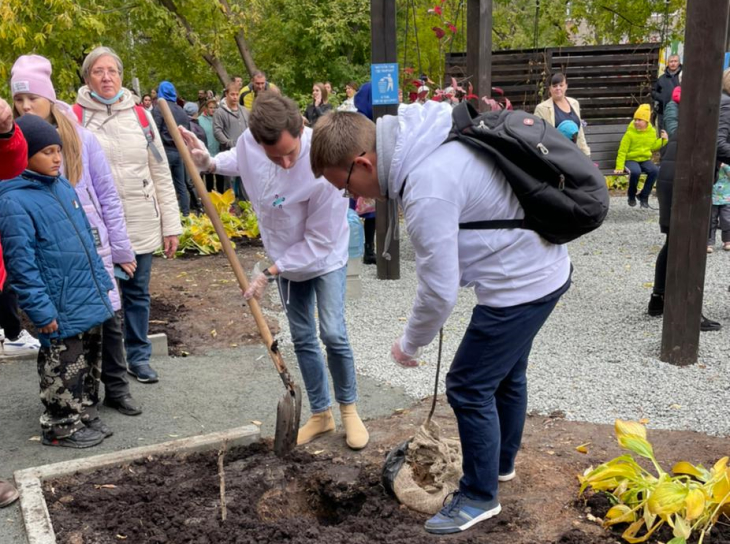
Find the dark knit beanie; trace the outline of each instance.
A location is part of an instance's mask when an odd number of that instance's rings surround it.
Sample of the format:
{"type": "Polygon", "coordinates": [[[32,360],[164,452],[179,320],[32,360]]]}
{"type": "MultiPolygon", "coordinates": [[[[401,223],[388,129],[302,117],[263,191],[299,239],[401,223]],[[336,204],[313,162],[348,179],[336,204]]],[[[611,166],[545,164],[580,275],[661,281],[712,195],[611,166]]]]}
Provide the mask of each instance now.
{"type": "Polygon", "coordinates": [[[53,145],[58,145],[62,147],[62,142],[60,136],[55,128],[50,124],[38,116],[31,114],[25,114],[15,120],[16,124],[20,127],[27,142],[29,159],[44,148],[53,145]]]}

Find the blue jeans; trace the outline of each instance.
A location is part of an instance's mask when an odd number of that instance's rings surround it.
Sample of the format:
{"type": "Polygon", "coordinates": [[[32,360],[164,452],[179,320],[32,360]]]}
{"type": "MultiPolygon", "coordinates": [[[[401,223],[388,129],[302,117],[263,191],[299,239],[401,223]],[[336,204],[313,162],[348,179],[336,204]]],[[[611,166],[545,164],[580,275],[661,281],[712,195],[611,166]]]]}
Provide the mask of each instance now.
{"type": "Polygon", "coordinates": [[[190,212],[190,203],[187,186],[185,167],[178,151],[170,149],[165,149],[178,202],[180,210],[183,216],[188,216],[190,212]]]}
{"type": "Polygon", "coordinates": [[[353,355],[347,335],[344,312],[346,281],[346,267],[337,270],[312,279],[300,282],[290,281],[282,278],[280,283],[281,295],[286,309],[295,351],[306,389],[312,413],[319,413],[328,409],[331,403],[327,373],[324,358],[318,341],[315,317],[315,296],[319,319],[319,335],[326,348],[328,364],[334,387],[336,401],[341,404],[350,404],[357,401],[357,385],[353,355]]]}
{"type": "Polygon", "coordinates": [[[650,160],[639,162],[634,161],[626,161],[625,166],[630,172],[629,180],[628,195],[629,199],[636,197],[639,179],[642,172],[647,174],[646,180],[641,192],[637,197],[641,200],[648,200],[659,171],[658,167],[650,160]]]}
{"type": "Polygon", "coordinates": [[[153,253],[136,255],[137,268],[134,276],[127,280],[120,280],[120,287],[124,317],[124,340],[128,365],[133,368],[144,364],[148,364],[151,356],[152,346],[148,338],[150,302],[149,286],[153,253]]]}
{"type": "Polygon", "coordinates": [[[504,308],[494,308],[478,304],[474,309],[472,318],[446,378],[446,394],[457,420],[463,455],[463,476],[460,481],[460,491],[473,500],[492,501],[498,497],[498,474],[507,474],[513,470],[516,455],[520,446],[527,408],[527,384],[526,371],[533,340],[563,294],[571,284],[569,279],[564,286],[543,298],[530,303],[504,308]]]}

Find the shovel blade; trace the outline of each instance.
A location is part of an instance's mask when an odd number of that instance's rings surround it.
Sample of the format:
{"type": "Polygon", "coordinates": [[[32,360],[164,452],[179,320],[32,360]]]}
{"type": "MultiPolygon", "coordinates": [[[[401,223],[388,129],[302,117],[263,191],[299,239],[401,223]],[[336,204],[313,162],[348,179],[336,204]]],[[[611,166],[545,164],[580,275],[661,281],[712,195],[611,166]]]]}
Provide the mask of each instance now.
{"type": "Polygon", "coordinates": [[[283,457],[292,451],[297,443],[298,432],[300,424],[302,400],[300,387],[295,385],[292,391],[288,390],[280,399],[277,406],[277,411],[276,428],[274,442],[274,452],[279,457],[283,457]]]}

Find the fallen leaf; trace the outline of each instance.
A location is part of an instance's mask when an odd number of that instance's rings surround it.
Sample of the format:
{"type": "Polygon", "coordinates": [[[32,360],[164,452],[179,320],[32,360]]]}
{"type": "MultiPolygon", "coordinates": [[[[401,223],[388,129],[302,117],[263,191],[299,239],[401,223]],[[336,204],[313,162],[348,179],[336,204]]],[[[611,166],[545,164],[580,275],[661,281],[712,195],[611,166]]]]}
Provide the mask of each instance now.
{"type": "Polygon", "coordinates": [[[654,285],[653,282],[645,282],[644,284],[643,282],[643,287],[646,288],[653,288],[654,285]]]}
{"type": "Polygon", "coordinates": [[[169,434],[168,436],[172,438],[177,438],[181,435],[175,434],[169,434]]]}
{"type": "Polygon", "coordinates": [[[650,421],[649,418],[642,418],[638,421],[643,425],[647,425],[650,421]]]}
{"type": "Polygon", "coordinates": [[[41,441],[41,436],[34,436],[30,438],[29,441],[41,441]]]}
{"type": "Polygon", "coordinates": [[[125,540],[129,537],[119,534],[117,534],[116,537],[117,539],[121,540],[125,540]]]}
{"type": "Polygon", "coordinates": [[[210,333],[213,338],[217,337],[217,333],[218,334],[216,330],[214,328],[210,333]]]}
{"type": "Polygon", "coordinates": [[[318,455],[324,452],[324,450],[318,450],[313,452],[314,455],[318,455]]]}
{"type": "Polygon", "coordinates": [[[673,403],[675,404],[671,404],[670,407],[672,409],[677,409],[675,410],[681,409],[682,406],[679,404],[673,403]]]}
{"type": "Polygon", "coordinates": [[[116,489],[117,486],[113,484],[99,484],[101,485],[96,484],[94,485],[95,489],[116,489]]]}
{"type": "Polygon", "coordinates": [[[575,448],[579,453],[586,454],[588,453],[588,449],[587,446],[588,446],[592,443],[590,442],[583,444],[578,446],[575,448]]]}
{"type": "Polygon", "coordinates": [[[230,344],[230,347],[238,347],[238,344],[236,343],[232,343],[234,344],[230,344]]]}
{"type": "Polygon", "coordinates": [[[262,422],[256,420],[252,420],[251,423],[257,426],[261,426],[262,424],[262,422]]]}

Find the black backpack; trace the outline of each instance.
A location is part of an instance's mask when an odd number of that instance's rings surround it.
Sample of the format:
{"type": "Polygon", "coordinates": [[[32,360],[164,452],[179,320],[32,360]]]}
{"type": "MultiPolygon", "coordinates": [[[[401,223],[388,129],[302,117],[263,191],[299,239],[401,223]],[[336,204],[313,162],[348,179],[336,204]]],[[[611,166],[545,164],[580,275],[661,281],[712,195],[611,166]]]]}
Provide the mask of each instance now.
{"type": "Polygon", "coordinates": [[[609,197],[605,178],[591,160],[570,140],[542,119],[522,111],[499,111],[480,114],[467,102],[462,102],[453,109],[453,129],[446,142],[456,140],[490,154],[504,174],[525,212],[525,219],[505,219],[460,223],[460,229],[499,229],[520,228],[534,230],[549,242],[556,244],[567,243],[599,227],[607,215],[609,204],[609,197]]]}

